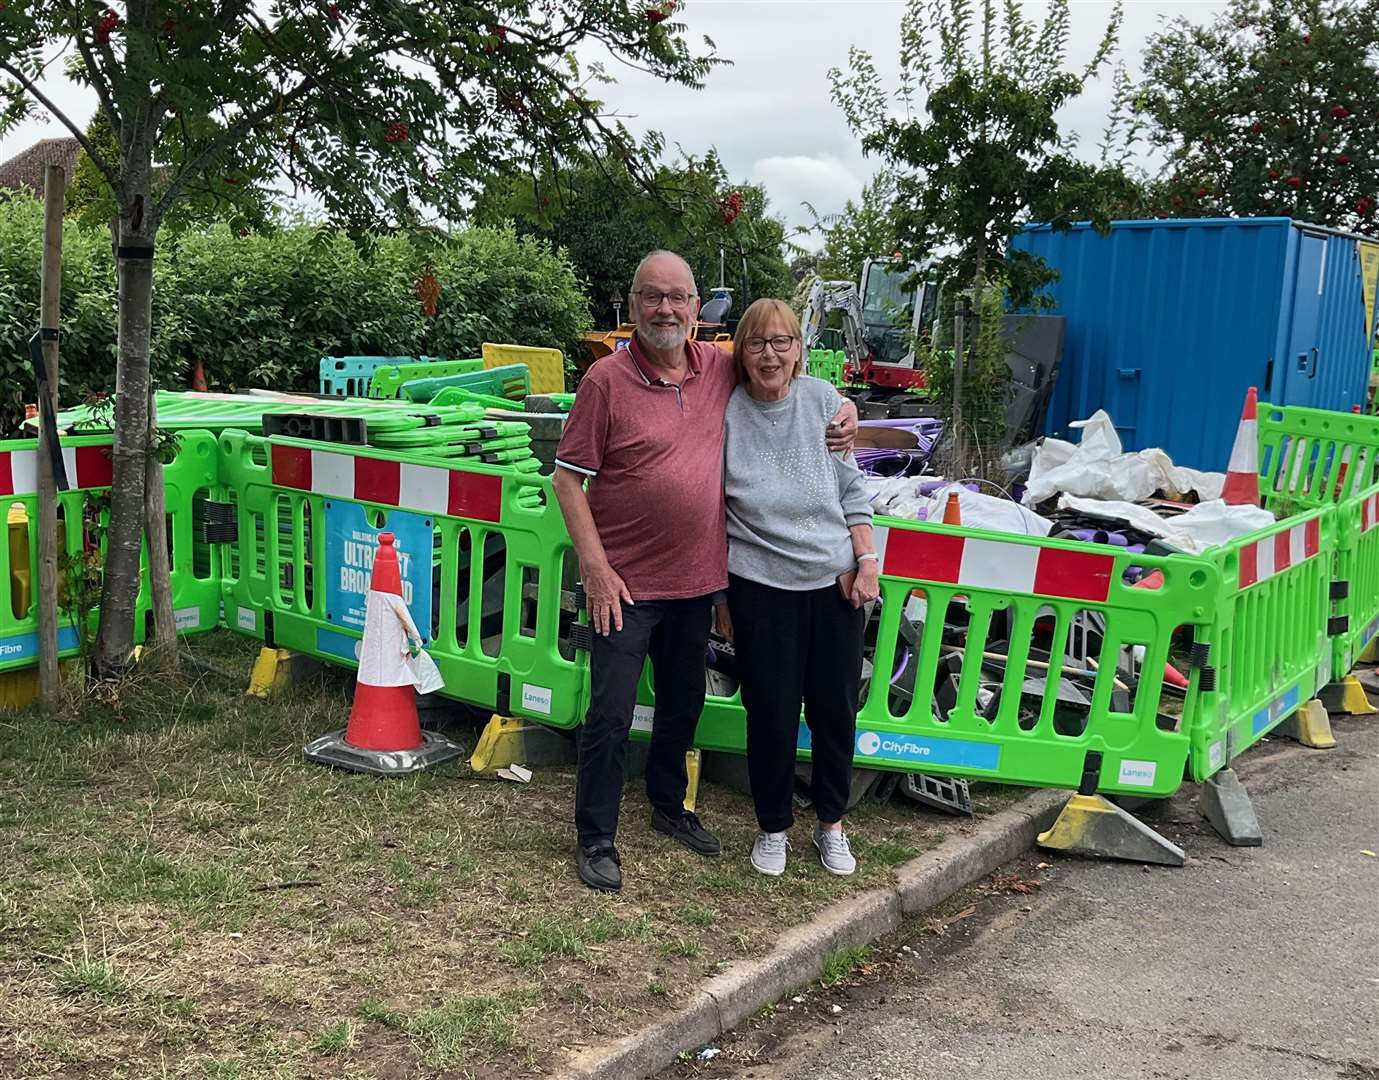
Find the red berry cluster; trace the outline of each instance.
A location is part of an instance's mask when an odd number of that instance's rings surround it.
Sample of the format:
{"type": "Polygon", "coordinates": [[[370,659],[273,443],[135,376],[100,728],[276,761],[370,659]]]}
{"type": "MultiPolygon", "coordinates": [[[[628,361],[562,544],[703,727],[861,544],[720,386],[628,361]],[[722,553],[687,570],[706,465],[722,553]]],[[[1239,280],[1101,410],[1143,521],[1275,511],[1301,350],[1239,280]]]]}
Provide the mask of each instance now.
{"type": "Polygon", "coordinates": [[[102,15],[95,28],[96,36],[101,43],[108,43],[112,32],[122,23],[120,15],[113,9],[107,9],[102,15]]]}
{"type": "Polygon", "coordinates": [[[339,3],[330,3],[327,7],[327,14],[332,21],[339,22],[342,18],[342,11],[339,3]]]}
{"type": "Polygon", "coordinates": [[[1356,211],[1363,216],[1367,216],[1373,209],[1375,205],[1375,199],[1367,195],[1359,198],[1356,203],[1356,211]]]}
{"type": "Polygon", "coordinates": [[[1335,120],[1343,120],[1351,115],[1349,110],[1344,105],[1335,105],[1330,111],[1331,118],[1335,120]]]}
{"type": "Polygon", "coordinates": [[[647,8],[645,12],[648,22],[654,25],[663,21],[675,13],[679,6],[678,0],[666,0],[656,6],[647,8]]]}
{"type": "Polygon", "coordinates": [[[724,225],[731,225],[743,211],[746,205],[741,192],[735,191],[719,201],[719,207],[720,215],[724,225]]]}
{"type": "Polygon", "coordinates": [[[503,48],[507,38],[508,28],[502,25],[489,25],[489,36],[484,46],[485,54],[491,55],[503,48]]]}
{"type": "Polygon", "coordinates": [[[415,290],[422,303],[423,314],[428,317],[435,317],[438,310],[438,301],[441,288],[432,267],[427,266],[420,276],[415,286],[415,290]]]}
{"type": "Polygon", "coordinates": [[[395,144],[407,140],[409,136],[409,130],[408,125],[400,121],[395,121],[390,124],[384,137],[386,142],[390,144],[395,144]]]}

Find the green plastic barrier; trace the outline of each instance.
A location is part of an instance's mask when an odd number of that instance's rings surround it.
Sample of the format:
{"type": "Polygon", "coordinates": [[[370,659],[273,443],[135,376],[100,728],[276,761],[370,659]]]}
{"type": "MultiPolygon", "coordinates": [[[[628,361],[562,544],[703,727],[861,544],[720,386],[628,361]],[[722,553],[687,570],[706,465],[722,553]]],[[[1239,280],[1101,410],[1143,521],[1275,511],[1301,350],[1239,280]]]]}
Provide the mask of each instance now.
{"type": "MultiPolygon", "coordinates": [[[[219,623],[220,567],[212,552],[201,542],[198,508],[214,491],[217,481],[215,437],[207,432],[183,432],[180,437],[176,459],[164,467],[171,558],[170,565],[174,612],[180,634],[212,631],[219,623]]],[[[0,547],[0,581],[10,582],[9,603],[0,602],[0,672],[37,664],[38,509],[35,484],[37,440],[10,440],[0,444],[0,501],[8,515],[8,542],[0,547]]],[[[58,493],[60,552],[72,557],[80,556],[95,541],[93,528],[109,519],[104,497],[111,484],[110,437],[82,436],[61,439],[70,490],[58,493]]],[[[80,635],[75,621],[59,606],[58,654],[65,658],[80,653],[80,635]]],[[[151,602],[146,573],[136,601],[135,642],[144,641],[151,602]]],[[[92,611],[90,629],[94,631],[98,612],[92,611]]],[[[67,594],[59,569],[60,595],[67,594]]]]}
{"type": "Polygon", "coordinates": [[[328,395],[351,397],[368,397],[370,380],[379,367],[436,359],[431,357],[379,356],[349,356],[345,357],[324,357],[319,361],[318,372],[319,393],[328,395]]]}
{"type": "Polygon", "coordinates": [[[373,374],[370,381],[368,396],[375,399],[398,399],[403,385],[414,380],[478,371],[483,369],[482,357],[457,360],[430,360],[380,366],[373,374]]]}
{"type": "Polygon", "coordinates": [[[845,385],[844,369],[845,355],[842,351],[815,349],[810,351],[806,367],[808,374],[829,382],[837,388],[845,385]]]}
{"type": "MultiPolygon", "coordinates": [[[[1159,715],[1163,671],[1175,627],[1204,627],[1215,614],[1221,587],[1220,571],[1207,558],[1134,555],[1109,547],[878,518],[876,532],[882,554],[881,605],[869,630],[876,642],[865,700],[858,717],[854,762],[858,767],[959,776],[1005,783],[1078,789],[1087,773],[1098,792],[1160,796],[1172,793],[1181,784],[1190,743],[1180,720],[1159,715]],[[1163,571],[1164,584],[1158,590],[1136,589],[1121,583],[1131,563],[1163,571]],[[1080,646],[1088,619],[1105,620],[1099,646],[1078,663],[1066,657],[1080,646]],[[943,623],[958,620],[969,625],[965,648],[946,642],[943,623]],[[1117,668],[1134,657],[1141,671],[1133,690],[1117,678],[1117,668]],[[947,683],[953,699],[941,717],[934,714],[935,687],[947,683]],[[1080,686],[1081,704],[1059,700],[1064,675],[1080,686]],[[1035,648],[1052,659],[1040,664],[1035,648]]],[[[701,748],[745,752],[745,715],[737,693],[708,697],[695,740],[701,748]]],[[[649,677],[643,674],[633,730],[649,731],[655,703],[649,677]]],[[[802,722],[798,747],[802,758],[809,757],[809,731],[802,722]]]]}
{"type": "Polygon", "coordinates": [[[1338,506],[1331,630],[1333,678],[1340,679],[1350,672],[1355,661],[1379,628],[1379,571],[1371,548],[1379,539],[1369,535],[1374,515],[1366,510],[1379,476],[1379,418],[1292,406],[1259,406],[1261,489],[1264,505],[1280,514],[1330,505],[1338,506]]]}
{"type": "Polygon", "coordinates": [[[1379,631],[1379,527],[1379,483],[1336,507],[1338,541],[1332,599],[1336,618],[1331,625],[1333,649],[1333,677],[1338,679],[1351,672],[1356,662],[1379,631]]]}
{"type": "MultiPolygon", "coordinates": [[[[576,563],[548,480],[524,469],[468,465],[460,469],[420,455],[330,446],[302,440],[261,438],[230,430],[220,436],[220,479],[235,495],[239,538],[226,562],[223,590],[227,624],[245,634],[352,668],[363,623],[356,625],[337,582],[349,582],[360,600],[373,544],[352,534],[367,520],[369,529],[396,528],[401,554],[429,568],[413,586],[428,593],[417,622],[446,682],[444,694],[510,715],[521,714],[560,727],[572,727],[583,715],[588,660],[571,642],[576,563]],[[402,538],[419,536],[426,550],[409,550],[402,538]],[[344,549],[345,562],[328,559],[328,552],[344,549]]],[[[404,567],[404,582],[415,581],[404,567]]]]}
{"type": "Polygon", "coordinates": [[[524,364],[513,364],[473,371],[411,380],[400,386],[399,396],[407,400],[423,403],[432,402],[440,391],[451,388],[458,388],[508,401],[521,403],[531,391],[529,368],[524,364]]]}
{"type": "Polygon", "coordinates": [[[499,409],[511,412],[517,404],[509,399],[487,394],[483,394],[457,387],[448,387],[439,391],[431,403],[432,407],[450,407],[462,405],[477,405],[484,409],[499,409]]]}
{"type": "Polygon", "coordinates": [[[1219,569],[1223,585],[1218,610],[1210,625],[1194,635],[1195,649],[1205,652],[1202,671],[1193,671],[1183,713],[1192,739],[1191,776],[1199,782],[1226,766],[1304,704],[1332,679],[1332,652],[1328,631],[1330,587],[1337,540],[1337,510],[1326,506],[1299,514],[1213,549],[1210,556],[1219,569]]]}

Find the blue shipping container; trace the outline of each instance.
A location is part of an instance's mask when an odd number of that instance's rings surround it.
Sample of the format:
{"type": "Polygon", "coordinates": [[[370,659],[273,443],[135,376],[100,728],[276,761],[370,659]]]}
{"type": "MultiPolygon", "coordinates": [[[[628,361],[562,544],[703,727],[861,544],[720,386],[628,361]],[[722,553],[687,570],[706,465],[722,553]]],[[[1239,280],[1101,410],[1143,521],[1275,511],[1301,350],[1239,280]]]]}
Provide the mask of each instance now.
{"type": "Polygon", "coordinates": [[[1046,425],[1047,433],[1069,438],[1069,424],[1103,407],[1111,415],[1127,450],[1161,447],[1179,464],[1216,471],[1225,469],[1247,387],[1258,387],[1260,401],[1344,410],[1365,402],[1371,368],[1366,309],[1357,237],[1281,218],[1117,221],[1105,237],[1084,224],[1063,232],[1032,225],[1012,240],[1015,247],[1041,257],[1062,276],[1048,291],[1054,303],[1050,313],[1066,316],[1065,346],[1046,425]]]}

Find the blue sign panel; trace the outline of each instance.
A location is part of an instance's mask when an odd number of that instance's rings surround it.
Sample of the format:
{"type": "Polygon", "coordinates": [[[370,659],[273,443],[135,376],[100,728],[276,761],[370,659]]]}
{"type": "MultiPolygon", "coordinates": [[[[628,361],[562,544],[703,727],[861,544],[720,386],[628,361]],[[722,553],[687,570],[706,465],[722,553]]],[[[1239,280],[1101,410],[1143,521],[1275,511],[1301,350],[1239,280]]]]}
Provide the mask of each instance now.
{"type": "Polygon", "coordinates": [[[393,532],[400,565],[403,597],[424,641],[428,641],[431,630],[433,529],[431,519],[423,515],[398,511],[388,511],[383,525],[375,527],[367,520],[364,507],[354,503],[327,501],[325,507],[326,548],[326,618],[340,627],[363,632],[366,600],[379,533],[393,532]]]}

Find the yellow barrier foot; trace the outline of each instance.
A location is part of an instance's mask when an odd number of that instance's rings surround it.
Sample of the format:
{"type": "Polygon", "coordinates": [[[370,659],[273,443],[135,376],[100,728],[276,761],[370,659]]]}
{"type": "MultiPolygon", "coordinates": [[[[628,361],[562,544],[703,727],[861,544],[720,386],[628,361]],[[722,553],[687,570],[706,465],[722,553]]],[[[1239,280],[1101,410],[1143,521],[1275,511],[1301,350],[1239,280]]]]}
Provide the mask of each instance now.
{"type": "Polygon", "coordinates": [[[1052,826],[1038,837],[1039,845],[1047,848],[1107,858],[1171,866],[1183,866],[1186,854],[1181,849],[1125,811],[1100,795],[1077,794],[1070,797],[1052,826]]]}
{"type": "Polygon", "coordinates": [[[1233,846],[1262,846],[1262,832],[1247,792],[1232,768],[1225,768],[1207,779],[1202,786],[1198,802],[1199,810],[1221,837],[1233,846]]]}
{"type": "Polygon", "coordinates": [[[261,649],[252,669],[247,695],[265,699],[281,692],[321,670],[323,666],[316,658],[287,649],[266,646],[261,649]]]}
{"type": "Polygon", "coordinates": [[[687,786],[686,794],[683,805],[686,811],[694,812],[696,808],[697,793],[700,781],[702,766],[702,753],[698,748],[689,750],[686,754],[687,786]]]}
{"type": "Polygon", "coordinates": [[[246,692],[249,696],[265,698],[287,686],[287,667],[292,655],[290,650],[263,646],[255,661],[251,673],[249,686],[246,692]]]}
{"type": "Polygon", "coordinates": [[[1336,741],[1332,733],[1329,716],[1322,702],[1315,698],[1306,702],[1296,711],[1276,728],[1278,734],[1294,739],[1305,746],[1318,749],[1328,749],[1336,747],[1336,741]]]}
{"type": "Polygon", "coordinates": [[[501,716],[494,713],[482,732],[469,762],[471,769],[478,773],[488,774],[515,764],[537,767],[570,764],[576,760],[576,746],[573,734],[544,726],[523,718],[501,716]]]}
{"type": "Polygon", "coordinates": [[[1379,712],[1370,701],[1361,682],[1354,674],[1349,674],[1340,681],[1328,684],[1318,696],[1327,711],[1357,715],[1372,715],[1379,712]]]}

